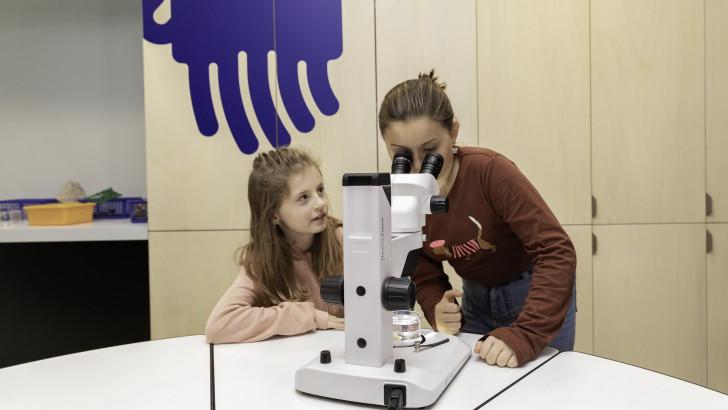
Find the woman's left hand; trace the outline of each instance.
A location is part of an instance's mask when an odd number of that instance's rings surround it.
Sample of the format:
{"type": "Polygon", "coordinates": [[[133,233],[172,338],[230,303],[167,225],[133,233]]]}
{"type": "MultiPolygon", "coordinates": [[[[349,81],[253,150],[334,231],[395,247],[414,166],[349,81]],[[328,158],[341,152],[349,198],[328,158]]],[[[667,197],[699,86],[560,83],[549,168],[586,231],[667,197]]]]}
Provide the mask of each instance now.
{"type": "Polygon", "coordinates": [[[508,367],[513,368],[518,366],[517,359],[513,351],[509,346],[499,339],[489,335],[484,341],[478,341],[474,348],[474,352],[477,354],[490,365],[497,365],[500,367],[508,367]]]}

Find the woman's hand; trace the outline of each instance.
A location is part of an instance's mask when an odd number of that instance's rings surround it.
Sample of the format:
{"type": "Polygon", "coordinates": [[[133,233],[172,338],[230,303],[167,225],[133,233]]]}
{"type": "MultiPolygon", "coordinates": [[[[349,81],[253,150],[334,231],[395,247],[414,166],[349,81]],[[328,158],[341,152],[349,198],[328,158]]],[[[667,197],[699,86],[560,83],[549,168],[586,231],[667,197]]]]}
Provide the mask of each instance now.
{"type": "Polygon", "coordinates": [[[435,320],[435,325],[438,332],[454,335],[460,332],[462,314],[461,316],[460,307],[457,303],[456,298],[462,296],[463,294],[461,290],[452,289],[445,292],[440,302],[437,303],[434,310],[435,320]]]}
{"type": "Polygon", "coordinates": [[[496,365],[500,367],[508,367],[513,368],[518,366],[518,361],[512,349],[504,342],[497,338],[489,335],[484,341],[478,341],[474,348],[474,352],[477,354],[490,365],[496,365]]]}
{"type": "Polygon", "coordinates": [[[345,326],[345,323],[344,318],[342,318],[329,314],[328,316],[328,320],[327,329],[329,329],[344,330],[345,326]]]}

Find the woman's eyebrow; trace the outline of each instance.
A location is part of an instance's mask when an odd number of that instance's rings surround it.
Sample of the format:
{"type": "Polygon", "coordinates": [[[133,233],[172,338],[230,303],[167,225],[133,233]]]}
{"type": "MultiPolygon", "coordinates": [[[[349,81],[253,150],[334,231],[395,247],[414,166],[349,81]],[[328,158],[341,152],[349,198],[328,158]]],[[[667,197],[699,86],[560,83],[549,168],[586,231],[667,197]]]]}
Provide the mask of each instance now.
{"type": "MultiPolygon", "coordinates": [[[[437,137],[435,137],[419,145],[423,146],[437,141],[437,137]]],[[[390,144],[394,147],[403,148],[407,148],[407,147],[396,144],[390,144]]]]}

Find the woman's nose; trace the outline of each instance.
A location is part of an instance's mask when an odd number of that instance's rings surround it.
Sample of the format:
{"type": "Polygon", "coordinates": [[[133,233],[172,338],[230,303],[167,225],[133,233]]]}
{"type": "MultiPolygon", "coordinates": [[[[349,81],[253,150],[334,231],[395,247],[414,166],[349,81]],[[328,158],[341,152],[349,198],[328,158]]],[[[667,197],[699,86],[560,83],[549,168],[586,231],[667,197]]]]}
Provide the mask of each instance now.
{"type": "Polygon", "coordinates": [[[411,172],[409,173],[419,173],[422,163],[422,158],[414,157],[411,166],[411,172]]]}

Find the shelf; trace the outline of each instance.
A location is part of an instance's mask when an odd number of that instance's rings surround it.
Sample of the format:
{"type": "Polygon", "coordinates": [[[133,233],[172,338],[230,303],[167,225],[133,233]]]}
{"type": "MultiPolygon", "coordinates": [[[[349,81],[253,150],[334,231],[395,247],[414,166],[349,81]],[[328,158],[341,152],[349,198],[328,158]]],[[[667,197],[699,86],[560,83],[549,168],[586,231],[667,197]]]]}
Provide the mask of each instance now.
{"type": "Polygon", "coordinates": [[[61,226],[29,226],[25,221],[21,224],[10,224],[0,225],[0,243],[43,242],[71,242],[94,241],[123,241],[148,240],[147,223],[132,223],[127,219],[120,220],[99,220],[89,223],[61,226]]]}

